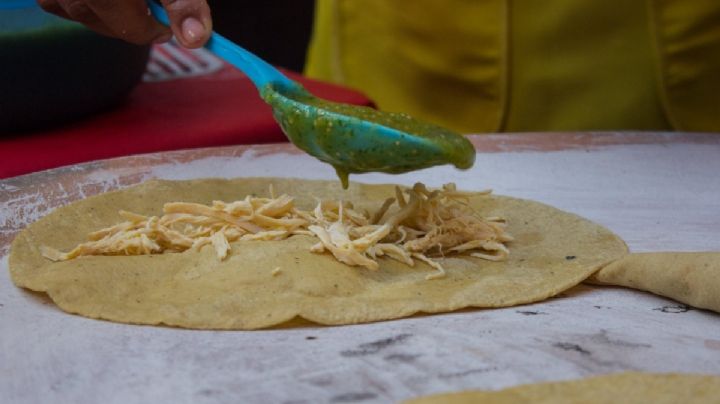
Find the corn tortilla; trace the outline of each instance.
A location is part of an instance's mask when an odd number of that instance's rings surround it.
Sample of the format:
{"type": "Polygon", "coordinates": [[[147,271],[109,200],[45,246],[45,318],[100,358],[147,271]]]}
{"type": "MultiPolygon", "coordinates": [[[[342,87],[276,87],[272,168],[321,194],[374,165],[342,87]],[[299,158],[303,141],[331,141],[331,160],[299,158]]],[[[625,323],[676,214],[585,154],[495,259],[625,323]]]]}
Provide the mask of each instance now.
{"type": "Polygon", "coordinates": [[[670,298],[695,307],[711,310],[720,313],[720,256],[720,252],[657,252],[653,253],[633,253],[604,267],[590,278],[587,282],[602,285],[608,285],[621,286],[646,291],[670,298]]]}
{"type": "Polygon", "coordinates": [[[657,404],[681,404],[720,403],[720,377],[713,376],[682,374],[657,374],[633,372],[627,372],[572,381],[532,384],[524,385],[497,391],[471,391],[434,395],[405,401],[404,404],[472,404],[476,403],[497,404],[523,403],[550,404],[613,404],[617,403],[638,404],[652,403],[657,404]]]}
{"type": "Polygon", "coordinates": [[[296,205],[306,210],[315,204],[315,198],[349,200],[357,206],[375,207],[394,194],[394,185],[366,185],[354,183],[344,192],[337,182],[268,178],[247,179],[208,179],[184,181],[150,181],[137,186],[88,198],[57,209],[21,232],[11,245],[10,272],[16,285],[47,294],[63,310],[89,317],[127,323],[156,324],[203,329],[255,329],[269,327],[299,317],[321,324],[350,324],[399,318],[418,313],[441,313],[469,307],[505,307],[544,300],[578,284],[604,265],[627,254],[627,248],[621,239],[606,229],[583,218],[537,202],[500,196],[479,196],[471,198],[470,203],[483,216],[504,216],[509,222],[508,231],[517,239],[508,245],[511,251],[508,261],[495,262],[464,256],[438,259],[449,272],[445,278],[433,280],[424,279],[434,269],[423,263],[412,267],[381,257],[378,272],[344,265],[330,255],[309,252],[316,240],[308,236],[296,236],[280,241],[235,241],[226,260],[219,260],[211,247],[177,253],[135,256],[86,256],[67,261],[52,262],[41,256],[40,247],[46,246],[65,251],[84,241],[88,233],[121,221],[117,211],[128,210],[145,215],[160,215],[164,203],[174,201],[209,203],[213,200],[234,201],[249,195],[267,195],[270,183],[277,192],[296,196],[296,205]]]}

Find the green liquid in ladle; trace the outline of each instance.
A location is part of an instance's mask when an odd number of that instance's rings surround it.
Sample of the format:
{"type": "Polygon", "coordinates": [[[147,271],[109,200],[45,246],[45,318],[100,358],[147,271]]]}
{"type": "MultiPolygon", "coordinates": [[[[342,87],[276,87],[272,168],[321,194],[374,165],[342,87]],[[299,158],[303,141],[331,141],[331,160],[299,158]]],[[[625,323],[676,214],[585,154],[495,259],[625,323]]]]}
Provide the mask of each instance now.
{"type": "Polygon", "coordinates": [[[264,100],[272,106],[275,118],[291,141],[298,147],[312,156],[333,165],[345,189],[348,184],[348,176],[352,173],[381,172],[397,174],[444,164],[452,164],[461,169],[468,169],[474,164],[475,154],[473,146],[465,137],[441,127],[416,120],[405,114],[383,112],[371,108],[330,102],[313,96],[298,84],[290,88],[284,87],[280,89],[270,84],[262,89],[261,94],[264,100]]]}

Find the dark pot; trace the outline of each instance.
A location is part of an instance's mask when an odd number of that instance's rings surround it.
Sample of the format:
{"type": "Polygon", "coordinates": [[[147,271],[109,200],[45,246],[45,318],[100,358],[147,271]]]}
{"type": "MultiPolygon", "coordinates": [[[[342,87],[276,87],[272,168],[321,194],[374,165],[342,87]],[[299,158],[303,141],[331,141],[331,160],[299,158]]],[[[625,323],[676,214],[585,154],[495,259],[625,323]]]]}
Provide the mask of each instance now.
{"type": "Polygon", "coordinates": [[[136,46],[116,39],[100,36],[78,24],[45,13],[29,0],[0,0],[0,133],[9,133],[39,129],[72,121],[87,115],[113,107],[120,103],[140,80],[148,59],[150,46],[136,46]]]}

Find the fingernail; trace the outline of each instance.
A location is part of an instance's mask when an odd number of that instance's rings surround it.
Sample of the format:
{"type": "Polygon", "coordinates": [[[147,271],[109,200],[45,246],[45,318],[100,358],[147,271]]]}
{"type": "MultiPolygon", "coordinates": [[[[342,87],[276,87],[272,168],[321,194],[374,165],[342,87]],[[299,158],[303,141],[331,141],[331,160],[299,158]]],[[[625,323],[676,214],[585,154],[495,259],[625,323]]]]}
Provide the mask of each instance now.
{"type": "Polygon", "coordinates": [[[201,22],[197,19],[193,17],[187,17],[182,23],[182,34],[185,41],[190,42],[194,42],[205,35],[205,28],[201,22]]]}

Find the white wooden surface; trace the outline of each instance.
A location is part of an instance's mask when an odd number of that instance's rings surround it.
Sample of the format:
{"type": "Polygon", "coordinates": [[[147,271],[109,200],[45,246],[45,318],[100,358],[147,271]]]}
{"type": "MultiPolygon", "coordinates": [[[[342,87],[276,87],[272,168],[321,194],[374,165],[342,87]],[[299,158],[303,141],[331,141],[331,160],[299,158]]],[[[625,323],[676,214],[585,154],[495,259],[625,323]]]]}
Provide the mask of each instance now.
{"type": "MultiPolygon", "coordinates": [[[[307,324],[292,328],[249,332],[200,331],[125,325],[87,319],[63,313],[45,298],[16,288],[8,277],[6,253],[9,241],[18,229],[58,205],[80,197],[152,178],[184,179],[211,176],[287,176],[332,179],[333,170],[283,145],[171,153],[99,163],[0,181],[0,403],[132,403],[136,402],[211,403],[386,403],[432,393],[474,388],[500,388],[523,383],[576,378],[624,370],[696,372],[720,375],[720,314],[692,309],[649,294],[616,288],[577,287],[554,299],[533,305],[497,310],[475,310],[355,326],[321,327],[307,324]]],[[[534,138],[520,146],[501,136],[475,143],[482,149],[492,142],[492,151],[479,153],[475,167],[466,173],[443,167],[396,177],[373,174],[353,177],[355,181],[411,183],[418,180],[435,186],[452,180],[465,189],[495,188],[496,193],[535,199],[584,216],[609,227],[627,241],[632,251],[695,250],[720,250],[720,137],[682,138],[670,135],[606,134],[612,142],[573,139],[570,145],[534,138]]]]}

